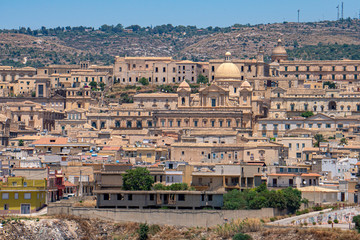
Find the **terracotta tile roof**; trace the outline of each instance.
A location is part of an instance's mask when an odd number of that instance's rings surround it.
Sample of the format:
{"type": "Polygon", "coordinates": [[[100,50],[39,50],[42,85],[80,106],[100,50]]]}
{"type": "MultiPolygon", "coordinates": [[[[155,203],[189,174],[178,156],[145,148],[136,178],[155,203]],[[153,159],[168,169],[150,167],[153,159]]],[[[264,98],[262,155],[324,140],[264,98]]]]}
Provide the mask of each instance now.
{"type": "Polygon", "coordinates": [[[321,175],[316,173],[304,173],[300,175],[303,177],[321,177],[321,175]]]}
{"type": "Polygon", "coordinates": [[[117,151],[121,150],[121,147],[119,146],[104,146],[102,150],[105,151],[117,151]]]}
{"type": "Polygon", "coordinates": [[[78,186],[68,181],[65,181],[64,184],[65,187],[73,187],[78,186]]]}
{"type": "Polygon", "coordinates": [[[68,142],[68,138],[56,137],[45,137],[47,138],[42,138],[33,142],[34,145],[50,145],[67,144],[68,142]]]}

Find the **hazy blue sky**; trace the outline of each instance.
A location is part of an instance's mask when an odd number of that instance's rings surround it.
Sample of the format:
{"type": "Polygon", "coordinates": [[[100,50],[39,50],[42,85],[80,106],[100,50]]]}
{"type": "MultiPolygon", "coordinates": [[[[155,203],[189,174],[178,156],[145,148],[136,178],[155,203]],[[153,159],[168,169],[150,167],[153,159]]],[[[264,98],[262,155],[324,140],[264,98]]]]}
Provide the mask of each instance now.
{"type": "MultiPolygon", "coordinates": [[[[246,24],[269,23],[288,21],[297,21],[297,9],[300,9],[300,21],[336,20],[337,16],[336,5],[341,5],[341,1],[329,0],[216,0],[130,0],[126,1],[120,0],[0,0],[0,29],[17,28],[21,26],[32,28],[66,26],[91,26],[97,28],[103,24],[114,25],[120,23],[126,26],[137,24],[143,26],[158,25],[170,23],[174,25],[195,25],[199,27],[216,26],[230,26],[236,23],[246,24]]],[[[360,0],[344,0],[344,17],[358,17],[360,9],[360,0]]]]}

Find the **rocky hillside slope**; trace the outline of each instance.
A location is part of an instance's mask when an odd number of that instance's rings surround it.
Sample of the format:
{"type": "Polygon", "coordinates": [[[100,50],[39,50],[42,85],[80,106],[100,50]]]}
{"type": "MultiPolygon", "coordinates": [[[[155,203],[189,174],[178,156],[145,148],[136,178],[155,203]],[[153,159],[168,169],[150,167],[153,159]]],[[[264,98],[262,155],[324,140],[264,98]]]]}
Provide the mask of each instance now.
{"type": "Polygon", "coordinates": [[[187,27],[183,29],[179,27],[172,27],[160,32],[155,32],[148,28],[134,28],[134,32],[123,29],[119,32],[107,31],[102,28],[96,29],[91,28],[55,29],[51,32],[45,29],[41,32],[10,30],[0,30],[0,64],[15,65],[21,66],[24,56],[28,59],[27,65],[35,66],[47,64],[64,64],[75,63],[81,60],[90,60],[95,63],[104,64],[111,64],[114,56],[171,56],[177,59],[189,59],[199,61],[205,61],[209,59],[222,58],[226,51],[231,51],[235,58],[250,58],[255,56],[260,45],[264,47],[266,55],[270,55],[272,49],[276,44],[278,38],[282,38],[285,45],[289,50],[296,49],[309,45],[328,44],[359,44],[360,36],[360,21],[348,19],[343,21],[329,21],[313,23],[281,23],[253,25],[243,25],[216,29],[218,30],[198,29],[194,27],[187,27]]]}

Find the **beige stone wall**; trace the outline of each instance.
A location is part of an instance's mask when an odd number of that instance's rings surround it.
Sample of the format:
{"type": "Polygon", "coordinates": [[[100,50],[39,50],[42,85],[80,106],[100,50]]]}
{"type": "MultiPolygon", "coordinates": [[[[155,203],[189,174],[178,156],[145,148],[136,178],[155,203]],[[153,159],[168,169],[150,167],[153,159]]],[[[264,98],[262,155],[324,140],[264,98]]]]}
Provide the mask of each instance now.
{"type": "Polygon", "coordinates": [[[228,222],[234,219],[257,218],[265,218],[274,217],[276,213],[274,209],[270,208],[265,208],[258,210],[172,210],[168,209],[164,210],[160,209],[108,209],[82,208],[72,208],[67,204],[50,203],[48,207],[48,215],[54,215],[65,214],[92,218],[96,218],[118,222],[136,222],[152,224],[192,227],[211,227],[228,222]]]}

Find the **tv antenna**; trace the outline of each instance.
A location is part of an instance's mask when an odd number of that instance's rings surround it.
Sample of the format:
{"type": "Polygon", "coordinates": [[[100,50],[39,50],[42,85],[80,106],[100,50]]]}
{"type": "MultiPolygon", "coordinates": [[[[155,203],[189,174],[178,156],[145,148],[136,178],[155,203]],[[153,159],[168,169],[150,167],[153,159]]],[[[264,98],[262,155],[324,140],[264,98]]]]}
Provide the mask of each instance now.
{"type": "Polygon", "coordinates": [[[341,20],[345,19],[344,18],[344,2],[342,2],[341,7],[341,20]]]}
{"type": "Polygon", "coordinates": [[[337,20],[339,20],[339,5],[337,5],[336,9],[337,7],[337,20]]]}
{"type": "Polygon", "coordinates": [[[300,16],[300,9],[297,10],[298,14],[298,22],[299,24],[300,16]]]}

